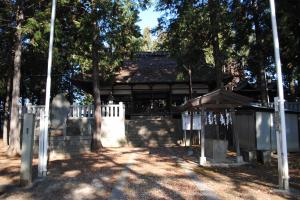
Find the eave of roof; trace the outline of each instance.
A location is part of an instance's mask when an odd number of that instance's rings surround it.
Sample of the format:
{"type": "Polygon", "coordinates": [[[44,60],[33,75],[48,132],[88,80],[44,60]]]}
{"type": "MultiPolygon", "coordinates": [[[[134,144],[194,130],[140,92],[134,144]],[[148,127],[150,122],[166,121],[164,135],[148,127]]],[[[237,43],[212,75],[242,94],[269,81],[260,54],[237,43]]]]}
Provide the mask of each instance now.
{"type": "Polygon", "coordinates": [[[190,100],[186,102],[186,103],[179,107],[179,110],[183,111],[188,110],[194,110],[202,108],[219,109],[231,108],[249,104],[251,100],[250,98],[222,89],[218,89],[218,90],[213,91],[202,96],[197,97],[190,100]]]}

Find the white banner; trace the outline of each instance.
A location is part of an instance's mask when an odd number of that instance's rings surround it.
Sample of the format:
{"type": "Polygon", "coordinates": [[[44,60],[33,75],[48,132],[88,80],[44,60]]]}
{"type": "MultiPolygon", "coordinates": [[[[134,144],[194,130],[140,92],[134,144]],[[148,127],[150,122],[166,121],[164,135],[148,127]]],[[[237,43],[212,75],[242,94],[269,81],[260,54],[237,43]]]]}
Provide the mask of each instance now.
{"type": "MultiPolygon", "coordinates": [[[[185,111],[182,115],[182,129],[185,130],[190,130],[191,125],[190,123],[191,121],[190,114],[189,114],[186,112],[185,111]]],[[[201,130],[201,117],[200,113],[194,113],[193,118],[193,130],[201,130]]]]}

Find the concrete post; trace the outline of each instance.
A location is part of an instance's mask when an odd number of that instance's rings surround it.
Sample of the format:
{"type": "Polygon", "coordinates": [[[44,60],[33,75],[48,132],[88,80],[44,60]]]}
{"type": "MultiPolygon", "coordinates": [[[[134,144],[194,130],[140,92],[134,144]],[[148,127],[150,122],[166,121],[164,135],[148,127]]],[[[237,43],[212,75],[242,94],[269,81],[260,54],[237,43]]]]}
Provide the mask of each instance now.
{"type": "Polygon", "coordinates": [[[199,161],[199,163],[200,165],[204,165],[206,163],[205,150],[205,123],[206,117],[204,108],[202,108],[201,111],[201,155],[199,161]]]}
{"type": "Polygon", "coordinates": [[[33,148],[34,128],[34,118],[35,120],[34,114],[30,113],[29,113],[24,114],[23,124],[22,139],[21,163],[20,176],[20,184],[21,186],[25,186],[31,184],[32,180],[32,160],[33,148]]]}

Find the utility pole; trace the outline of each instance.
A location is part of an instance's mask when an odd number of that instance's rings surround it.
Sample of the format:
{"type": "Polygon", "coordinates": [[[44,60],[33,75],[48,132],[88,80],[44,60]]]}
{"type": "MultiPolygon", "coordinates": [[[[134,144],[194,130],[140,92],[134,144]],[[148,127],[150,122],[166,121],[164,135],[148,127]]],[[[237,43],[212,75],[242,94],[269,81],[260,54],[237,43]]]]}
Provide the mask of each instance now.
{"type": "Polygon", "coordinates": [[[277,82],[278,92],[278,97],[279,95],[278,101],[274,100],[274,104],[275,109],[279,109],[278,110],[279,116],[279,120],[277,120],[278,124],[277,139],[278,165],[279,177],[279,185],[280,189],[289,190],[289,183],[288,162],[287,153],[286,130],[285,116],[284,105],[284,96],[283,85],[281,65],[280,55],[279,48],[279,41],[278,37],[276,17],[275,8],[275,4],[274,0],[270,0],[271,14],[272,25],[273,37],[274,49],[276,66],[276,70],[278,78],[277,82]],[[276,108],[276,104],[279,106],[276,108]]]}
{"type": "Polygon", "coordinates": [[[48,138],[48,131],[50,103],[51,80],[52,59],[53,44],[54,38],[54,26],[55,20],[56,4],[56,0],[52,0],[51,22],[50,35],[49,43],[48,64],[47,74],[46,87],[45,108],[45,113],[43,119],[43,127],[41,127],[41,131],[40,135],[43,137],[40,137],[40,144],[42,144],[42,151],[39,151],[39,175],[42,176],[46,176],[47,172],[47,164],[48,138]]]}

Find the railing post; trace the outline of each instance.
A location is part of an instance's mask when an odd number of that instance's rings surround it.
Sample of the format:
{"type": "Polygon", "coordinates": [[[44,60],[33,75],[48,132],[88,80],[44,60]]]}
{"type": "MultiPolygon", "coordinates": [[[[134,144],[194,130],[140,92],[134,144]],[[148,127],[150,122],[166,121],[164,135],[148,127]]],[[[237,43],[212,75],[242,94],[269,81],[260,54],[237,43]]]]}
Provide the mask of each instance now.
{"type": "Polygon", "coordinates": [[[124,107],[123,102],[119,102],[119,117],[120,117],[124,118],[125,116],[125,114],[124,109],[125,111],[124,107]]]}

